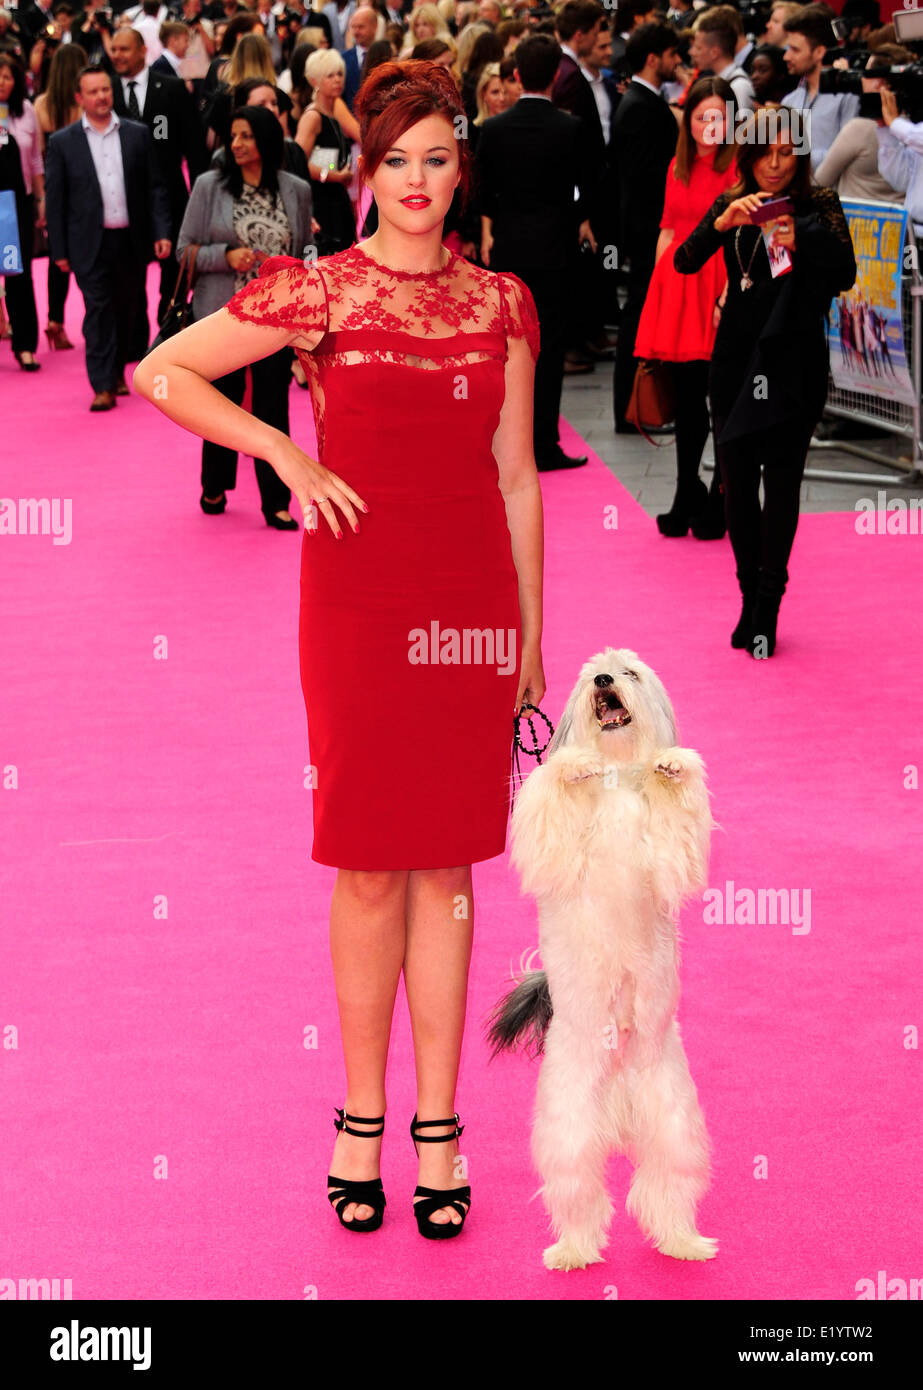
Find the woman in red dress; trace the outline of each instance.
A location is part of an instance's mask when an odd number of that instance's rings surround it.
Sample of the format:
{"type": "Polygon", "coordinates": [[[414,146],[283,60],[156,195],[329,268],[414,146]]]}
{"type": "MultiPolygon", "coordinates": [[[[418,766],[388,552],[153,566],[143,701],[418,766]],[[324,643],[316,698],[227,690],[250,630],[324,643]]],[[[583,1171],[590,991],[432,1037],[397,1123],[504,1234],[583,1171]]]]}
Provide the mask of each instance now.
{"type": "Polygon", "coordinates": [[[458,1177],[455,1090],[464,1023],[473,921],[471,864],[505,851],[514,713],[542,699],[542,506],[532,446],[532,391],[540,331],[531,292],[515,275],[476,267],[442,246],[443,222],[457,187],[467,193],[470,155],[454,124],[464,114],[450,73],[433,62],[408,61],[379,65],[360,90],[361,172],[373,190],[380,221],[372,238],[321,260],[276,258],[223,309],[169,339],[138,365],[134,386],[178,424],[230,447],[268,460],[297,497],[306,519],[301,568],[300,659],[314,787],[314,860],[338,868],[331,906],[330,940],[348,1082],[327,1189],[341,1222],[355,1232],[378,1228],[385,1202],[377,1167],[385,1112],[385,1071],[396,986],[403,968],[414,1038],[418,1112],[411,1127],[420,1163],[414,1212],[421,1234],[436,1239],[460,1233],[471,1191],[458,1177]],[[289,345],[297,351],[310,382],[317,430],[318,459],[222,397],[210,380],[289,345]]]}
{"type": "Polygon", "coordinates": [[[677,471],[676,491],[670,511],[655,518],[662,535],[685,536],[690,528],[701,539],[721,538],[725,533],[724,505],[717,468],[710,493],[699,476],[699,466],[710,428],[707,394],[708,367],[717,325],[717,304],[726,289],[726,273],[722,257],[716,254],[695,276],[681,276],[674,268],[672,254],[663,254],[672,243],[679,245],[698,224],[714,201],[736,178],[734,126],[727,116],[735,111],[733,89],[720,77],[704,77],[691,85],[685,102],[676,153],[667,172],[664,207],[654,269],[640,319],[634,356],[669,363],[674,386],[677,471]]]}

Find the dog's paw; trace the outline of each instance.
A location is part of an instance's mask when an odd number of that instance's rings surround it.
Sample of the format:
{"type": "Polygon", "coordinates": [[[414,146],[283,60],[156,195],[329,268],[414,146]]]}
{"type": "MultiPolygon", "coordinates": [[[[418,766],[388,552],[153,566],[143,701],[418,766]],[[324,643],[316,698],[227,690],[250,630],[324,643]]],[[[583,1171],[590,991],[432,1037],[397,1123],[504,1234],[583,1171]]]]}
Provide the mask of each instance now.
{"type": "Polygon", "coordinates": [[[555,769],[556,774],[561,782],[570,784],[584,781],[590,778],[602,775],[604,771],[604,766],[601,759],[595,754],[583,751],[573,751],[560,756],[555,769]]]}
{"type": "Polygon", "coordinates": [[[676,1259],[705,1261],[714,1258],[718,1251],[718,1239],[705,1237],[694,1231],[685,1233],[675,1233],[665,1240],[655,1243],[655,1248],[661,1253],[676,1259]]]}
{"type": "Polygon", "coordinates": [[[684,781],[691,777],[697,770],[701,770],[701,763],[694,751],[676,747],[670,747],[659,751],[654,757],[652,770],[656,777],[666,783],[675,783],[684,781]]]}
{"type": "Polygon", "coordinates": [[[604,1262],[604,1257],[597,1251],[582,1250],[565,1238],[544,1250],[543,1259],[546,1268],[566,1270],[585,1267],[590,1263],[604,1262]]]}

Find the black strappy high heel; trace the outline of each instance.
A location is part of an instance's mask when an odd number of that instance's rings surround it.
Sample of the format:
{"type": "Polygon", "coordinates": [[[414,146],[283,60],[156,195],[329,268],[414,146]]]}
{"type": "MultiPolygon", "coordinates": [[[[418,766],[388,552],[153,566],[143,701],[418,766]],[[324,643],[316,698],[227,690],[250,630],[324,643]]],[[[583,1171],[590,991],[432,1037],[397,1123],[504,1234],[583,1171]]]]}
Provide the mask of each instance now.
{"type": "MultiPolygon", "coordinates": [[[[441,1190],[419,1185],[415,1188],[414,1197],[423,1197],[422,1201],[414,1202],[414,1212],[420,1234],[428,1239],[445,1239],[454,1237],[461,1233],[471,1202],[471,1187],[467,1185],[458,1188],[441,1190]],[[462,1217],[461,1223],[456,1224],[450,1220],[444,1223],[436,1223],[430,1220],[433,1213],[443,1207],[453,1207],[462,1217]]],[[[426,1121],[419,1121],[416,1114],[411,1122],[410,1132],[419,1158],[418,1142],[446,1142],[460,1137],[465,1126],[458,1126],[458,1113],[447,1119],[426,1121]],[[425,1136],[416,1134],[416,1129],[442,1125],[455,1125],[453,1132],[443,1136],[425,1136]]]]}
{"type": "MultiPolygon", "coordinates": [[[[328,1187],[333,1186],[335,1190],[328,1193],[328,1197],[336,1212],[340,1223],[347,1229],[359,1232],[369,1232],[378,1229],[382,1223],[386,1199],[380,1177],[372,1180],[347,1180],[328,1175],[328,1187]],[[343,1211],[351,1202],[371,1206],[375,1209],[372,1217],[361,1219],[344,1220],[343,1211]]],[[[335,1107],[339,1118],[334,1121],[335,1127],[348,1133],[366,1137],[376,1137],[384,1133],[384,1116],[368,1119],[347,1114],[344,1109],[335,1107]],[[357,1130],[350,1127],[349,1121],[366,1124],[380,1124],[380,1128],[375,1130],[357,1130]]]]}

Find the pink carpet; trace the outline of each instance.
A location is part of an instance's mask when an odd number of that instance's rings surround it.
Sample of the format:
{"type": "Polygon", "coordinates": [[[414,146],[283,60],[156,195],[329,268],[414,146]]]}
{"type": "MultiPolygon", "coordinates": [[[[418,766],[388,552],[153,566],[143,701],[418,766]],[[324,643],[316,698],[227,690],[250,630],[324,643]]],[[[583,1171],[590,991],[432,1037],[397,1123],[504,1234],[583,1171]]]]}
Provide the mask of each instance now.
{"type": "MultiPolygon", "coordinates": [[[[810,891],[810,927],[706,923],[701,902],[684,912],[683,1033],[714,1145],[714,1179],[699,1224],[722,1248],[711,1264],[679,1264],[650,1250],[623,1208],[630,1168],[615,1158],[609,1172],[617,1210],[605,1263],[567,1274],[546,1272],[540,1254],[550,1239],[528,1151],[536,1065],[518,1056],[488,1064],[482,1021],[536,935],[535,913],[503,856],[475,868],[476,917],[470,1010],[457,1099],[474,1196],[464,1237],[448,1244],[421,1241],[409,1211],[416,1167],[407,1127],[415,1104],[407,1005],[400,991],[392,1041],[382,1174],[389,1202],[382,1231],[360,1240],[339,1228],[324,1191],[344,1081],[326,926],[334,872],[310,861],[311,800],[302,783],[308,754],[296,655],[300,537],[265,527],[249,459],[222,518],[198,510],[199,444],[135,396],[94,417],[81,352],[41,356],[42,373],[20,374],[6,345],[0,355],[0,390],[6,427],[2,496],[73,499],[73,539],[63,546],[46,536],[1,537],[4,671],[0,708],[3,839],[1,1279],[70,1278],[74,1298],[247,1299],[603,1299],[855,1299],[858,1281],[919,1277],[920,1011],[919,865],[922,791],[905,789],[905,766],[923,761],[921,537],[857,536],[852,512],[802,518],[775,659],[759,664],[727,644],[738,610],[728,542],[666,541],[602,463],[542,478],[546,512],[546,710],[556,720],[581,662],[605,644],[632,647],[661,674],[675,702],[683,741],[701,750],[709,769],[716,818],[711,885],[810,891]]],[[[307,393],[292,390],[294,436],[314,448],[307,393]]],[[[386,767],[388,746],[369,730],[369,759],[386,767]]],[[[77,341],[82,305],[71,289],[68,328],[77,341]]],[[[447,759],[465,730],[447,729],[447,759]]]]}

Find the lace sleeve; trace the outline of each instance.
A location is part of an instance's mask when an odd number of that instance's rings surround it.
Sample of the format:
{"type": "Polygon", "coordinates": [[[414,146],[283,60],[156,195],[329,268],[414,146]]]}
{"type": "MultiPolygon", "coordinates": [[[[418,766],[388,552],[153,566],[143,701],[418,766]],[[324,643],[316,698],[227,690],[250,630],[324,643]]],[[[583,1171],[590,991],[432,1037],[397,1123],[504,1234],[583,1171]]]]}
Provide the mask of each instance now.
{"type": "Polygon", "coordinates": [[[497,275],[500,282],[504,317],[504,330],[507,336],[514,338],[525,337],[534,361],[538,358],[540,346],[540,332],[539,321],[532,293],[520,278],[510,272],[504,272],[497,275]]]}
{"type": "Polygon", "coordinates": [[[302,336],[309,337],[326,332],[328,325],[327,293],[323,277],[316,265],[305,266],[304,262],[295,258],[278,256],[269,258],[263,263],[258,276],[247,284],[232,297],[226,307],[233,316],[241,320],[269,327],[289,329],[294,337],[302,336]]]}
{"type": "Polygon", "coordinates": [[[725,192],[718,197],[700,222],[681,245],[676,248],[673,261],[675,269],[682,274],[692,274],[699,271],[722,245],[722,234],[715,230],[714,223],[732,200],[729,193],[725,192]]]}
{"type": "Polygon", "coordinates": [[[848,224],[839,197],[832,187],[812,187],[809,209],[805,215],[794,215],[795,243],[795,256],[801,259],[812,274],[816,274],[826,281],[829,294],[843,292],[851,288],[855,281],[857,272],[854,249],[848,224]]]}

